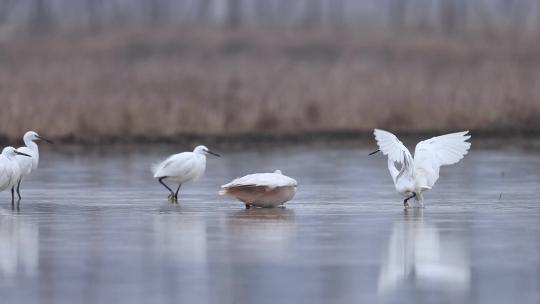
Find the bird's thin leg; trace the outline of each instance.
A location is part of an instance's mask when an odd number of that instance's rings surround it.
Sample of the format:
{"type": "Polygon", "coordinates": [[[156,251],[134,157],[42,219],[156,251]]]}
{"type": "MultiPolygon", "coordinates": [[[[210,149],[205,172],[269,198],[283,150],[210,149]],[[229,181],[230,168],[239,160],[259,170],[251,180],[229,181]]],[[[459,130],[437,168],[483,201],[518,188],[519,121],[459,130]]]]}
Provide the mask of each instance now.
{"type": "Polygon", "coordinates": [[[174,195],[174,191],[168,186],[163,182],[163,179],[167,177],[162,177],[158,179],[159,183],[161,183],[164,187],[168,189],[171,195],[174,195]]]}
{"type": "Polygon", "coordinates": [[[416,193],[413,193],[413,195],[409,197],[407,197],[404,201],[404,207],[408,208],[409,207],[408,200],[409,200],[415,197],[416,195],[416,193]]]}
{"type": "Polygon", "coordinates": [[[11,203],[13,207],[14,205],[14,196],[15,188],[14,185],[11,189],[11,199],[12,197],[11,203]]]}
{"type": "Polygon", "coordinates": [[[179,184],[179,185],[174,195],[174,199],[177,200],[178,198],[178,194],[180,189],[182,185],[183,184],[179,184]]]}
{"type": "Polygon", "coordinates": [[[21,198],[20,189],[20,183],[21,185],[22,177],[18,182],[16,191],[18,196],[18,199],[21,200],[22,196],[21,198]]]}

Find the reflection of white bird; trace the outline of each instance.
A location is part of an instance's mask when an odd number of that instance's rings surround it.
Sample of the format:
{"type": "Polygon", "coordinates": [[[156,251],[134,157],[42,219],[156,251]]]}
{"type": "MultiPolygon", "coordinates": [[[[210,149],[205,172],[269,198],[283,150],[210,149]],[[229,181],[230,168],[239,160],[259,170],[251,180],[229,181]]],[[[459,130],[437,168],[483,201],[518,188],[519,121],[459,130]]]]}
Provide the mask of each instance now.
{"type": "Polygon", "coordinates": [[[35,276],[38,267],[39,259],[39,231],[38,227],[35,223],[26,221],[24,217],[14,216],[12,214],[4,212],[0,209],[0,215],[2,219],[0,222],[0,273],[3,278],[8,277],[16,277],[22,274],[29,276],[35,276]]]}
{"type": "Polygon", "coordinates": [[[395,290],[402,285],[410,286],[405,281],[414,282],[413,286],[430,288],[435,287],[453,291],[466,292],[470,286],[470,266],[466,243],[460,237],[441,234],[438,228],[432,224],[424,223],[420,209],[412,217],[405,214],[405,221],[395,222],[389,242],[388,253],[382,264],[378,282],[378,289],[380,294],[388,294],[395,290]]]}
{"type": "Polygon", "coordinates": [[[23,137],[23,139],[25,146],[17,148],[17,151],[27,154],[31,156],[30,158],[23,156],[17,156],[16,159],[20,168],[21,172],[21,176],[17,184],[17,190],[18,198],[21,199],[20,190],[20,185],[23,178],[28,175],[34,170],[38,167],[39,159],[39,151],[38,146],[35,141],[40,140],[44,140],[44,141],[52,144],[52,141],[42,137],[34,131],[27,131],[23,137]]]}
{"type": "Polygon", "coordinates": [[[220,155],[211,151],[207,147],[200,145],[195,148],[193,152],[185,152],[172,155],[162,162],[154,166],[152,170],[154,174],[154,178],[157,178],[160,183],[170,191],[169,198],[170,199],[177,201],[178,196],[178,192],[182,184],[197,179],[204,173],[206,166],[206,155],[211,154],[219,157],[220,155]],[[173,182],[179,184],[179,185],[175,193],[169,186],[164,183],[165,179],[173,182]]]}
{"type": "Polygon", "coordinates": [[[265,207],[274,207],[282,205],[293,198],[296,192],[297,183],[296,180],[282,174],[281,170],[277,170],[272,173],[259,173],[247,175],[236,179],[229,183],[221,186],[220,194],[235,197],[244,203],[248,209],[252,206],[265,207]]]}
{"type": "Polygon", "coordinates": [[[173,214],[164,214],[154,217],[154,221],[152,238],[154,243],[151,247],[155,251],[155,258],[162,260],[171,259],[179,263],[202,264],[206,262],[207,258],[207,246],[208,238],[206,228],[206,223],[203,217],[195,216],[179,216],[173,214]]]}
{"type": "Polygon", "coordinates": [[[439,170],[441,166],[455,164],[467,154],[471,144],[467,141],[471,136],[467,135],[468,131],[449,134],[431,138],[420,142],[416,145],[414,159],[407,148],[403,144],[395,135],[383,130],[375,129],[374,134],[380,149],[370,154],[374,154],[379,151],[388,156],[388,167],[397,191],[405,197],[404,204],[408,208],[408,200],[413,198],[423,206],[423,201],[422,192],[432,188],[439,177],[439,170]],[[397,164],[400,168],[395,168],[397,164]]]}
{"type": "Polygon", "coordinates": [[[248,263],[254,262],[263,265],[267,265],[277,262],[283,262],[290,258],[291,252],[291,246],[294,246],[294,241],[296,232],[295,215],[293,209],[281,208],[252,208],[241,210],[227,214],[224,220],[224,231],[226,231],[231,241],[223,243],[228,247],[220,249],[221,254],[248,263]]]}
{"type": "Polygon", "coordinates": [[[12,205],[14,202],[14,187],[17,183],[21,175],[20,169],[15,158],[16,155],[22,155],[26,157],[31,157],[30,155],[20,152],[18,152],[15,148],[7,146],[3,149],[0,155],[0,191],[3,191],[7,189],[11,189],[12,201],[12,205]]]}

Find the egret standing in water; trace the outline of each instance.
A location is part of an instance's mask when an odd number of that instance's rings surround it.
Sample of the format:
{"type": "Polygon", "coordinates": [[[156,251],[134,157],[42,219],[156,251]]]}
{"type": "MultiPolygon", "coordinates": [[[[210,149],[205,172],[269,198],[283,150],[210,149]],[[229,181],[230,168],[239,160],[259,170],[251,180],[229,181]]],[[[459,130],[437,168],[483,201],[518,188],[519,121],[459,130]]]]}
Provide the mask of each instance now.
{"type": "Polygon", "coordinates": [[[31,156],[30,158],[23,156],[17,156],[16,159],[20,168],[21,174],[20,178],[17,182],[17,194],[19,199],[21,199],[20,189],[20,185],[23,178],[28,175],[34,170],[38,167],[39,159],[39,150],[36,141],[41,140],[52,144],[52,141],[42,137],[34,131],[27,131],[23,137],[23,139],[25,146],[17,148],[17,151],[31,156]]]}
{"type": "Polygon", "coordinates": [[[173,155],[169,157],[164,161],[154,166],[152,169],[155,178],[170,192],[169,199],[176,201],[178,200],[178,193],[182,184],[198,179],[204,172],[206,167],[206,156],[209,154],[220,157],[220,155],[211,151],[206,147],[201,145],[195,148],[192,152],[185,152],[173,155]],[[164,183],[164,180],[171,181],[179,185],[175,193],[169,186],[164,183]]]}
{"type": "Polygon", "coordinates": [[[471,136],[467,135],[468,131],[454,133],[431,138],[420,142],[416,145],[414,159],[409,151],[397,137],[391,133],[380,129],[375,129],[374,134],[378,145],[380,149],[370,154],[371,155],[381,151],[383,154],[388,156],[388,168],[392,177],[397,192],[405,197],[404,206],[409,207],[408,201],[413,198],[420,204],[420,208],[424,206],[422,192],[431,189],[439,178],[439,171],[441,166],[455,164],[467,154],[471,144],[467,141],[471,136]]]}
{"type": "Polygon", "coordinates": [[[280,206],[293,198],[296,192],[297,185],[297,181],[283,174],[279,169],[271,173],[259,173],[247,175],[236,179],[229,183],[221,186],[222,190],[218,193],[222,195],[226,195],[234,197],[243,202],[248,210],[251,206],[264,207],[275,207],[280,206]]]}
{"type": "Polygon", "coordinates": [[[14,148],[9,146],[3,149],[0,155],[0,191],[3,191],[7,189],[11,189],[12,205],[14,204],[14,189],[21,176],[21,172],[18,164],[15,158],[18,154],[24,157],[31,158],[31,156],[27,154],[18,151],[14,148]]]}

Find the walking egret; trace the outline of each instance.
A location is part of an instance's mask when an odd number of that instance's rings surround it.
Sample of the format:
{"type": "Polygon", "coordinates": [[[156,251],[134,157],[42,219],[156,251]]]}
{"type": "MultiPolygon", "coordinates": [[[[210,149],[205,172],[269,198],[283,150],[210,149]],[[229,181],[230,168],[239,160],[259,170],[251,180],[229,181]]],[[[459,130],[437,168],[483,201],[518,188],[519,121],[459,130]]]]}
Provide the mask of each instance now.
{"type": "Polygon", "coordinates": [[[222,190],[218,193],[222,195],[226,195],[234,197],[244,203],[248,210],[251,206],[264,207],[274,207],[282,205],[293,198],[296,192],[297,185],[297,181],[287,176],[283,175],[279,169],[271,173],[259,173],[247,175],[236,179],[229,183],[221,186],[222,190]]]}
{"type": "Polygon", "coordinates": [[[21,172],[18,164],[15,158],[17,154],[18,155],[31,158],[31,156],[27,154],[18,151],[14,148],[9,146],[3,149],[0,155],[0,191],[3,191],[7,189],[11,189],[12,205],[14,204],[14,189],[21,175],[21,172]]]}
{"type": "Polygon", "coordinates": [[[162,162],[153,166],[152,170],[156,179],[170,192],[169,199],[176,201],[178,200],[178,193],[182,184],[198,179],[204,172],[206,167],[206,156],[209,154],[220,157],[220,155],[211,151],[206,147],[201,145],[195,148],[192,152],[184,152],[172,155],[162,162]],[[175,193],[168,185],[164,184],[164,180],[169,180],[179,185],[175,193]]]}
{"type": "Polygon", "coordinates": [[[19,199],[21,199],[20,189],[20,185],[23,178],[28,175],[34,170],[38,167],[39,159],[39,150],[36,141],[41,140],[52,144],[52,141],[42,137],[34,131],[27,131],[23,137],[23,139],[25,146],[17,148],[17,151],[31,156],[30,158],[25,156],[16,156],[16,160],[20,168],[21,174],[20,178],[17,182],[17,187],[16,191],[19,199]]]}
{"type": "Polygon", "coordinates": [[[467,141],[471,136],[467,135],[468,131],[453,133],[431,138],[420,142],[416,146],[414,160],[409,151],[397,137],[391,133],[380,129],[375,129],[374,133],[379,149],[369,155],[381,152],[388,157],[388,168],[392,177],[397,192],[405,197],[404,206],[409,207],[408,201],[412,198],[419,203],[420,207],[424,207],[422,192],[431,189],[439,178],[439,171],[441,166],[455,164],[467,154],[471,144],[467,141]]]}

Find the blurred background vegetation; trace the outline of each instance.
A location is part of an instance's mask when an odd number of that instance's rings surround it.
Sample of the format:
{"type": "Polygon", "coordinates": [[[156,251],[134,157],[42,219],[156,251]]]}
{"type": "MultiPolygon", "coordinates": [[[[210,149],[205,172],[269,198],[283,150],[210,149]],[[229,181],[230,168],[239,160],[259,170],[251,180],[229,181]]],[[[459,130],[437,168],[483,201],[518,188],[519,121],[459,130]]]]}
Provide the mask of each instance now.
{"type": "Polygon", "coordinates": [[[511,134],[538,135],[540,129],[540,0],[161,0],[0,0],[0,136],[5,140],[18,140],[26,130],[33,129],[56,140],[96,142],[117,140],[148,141],[173,141],[182,137],[207,135],[227,137],[260,134],[272,136],[322,134],[363,134],[376,127],[403,132],[432,132],[471,129],[479,133],[500,135],[511,134]]]}

